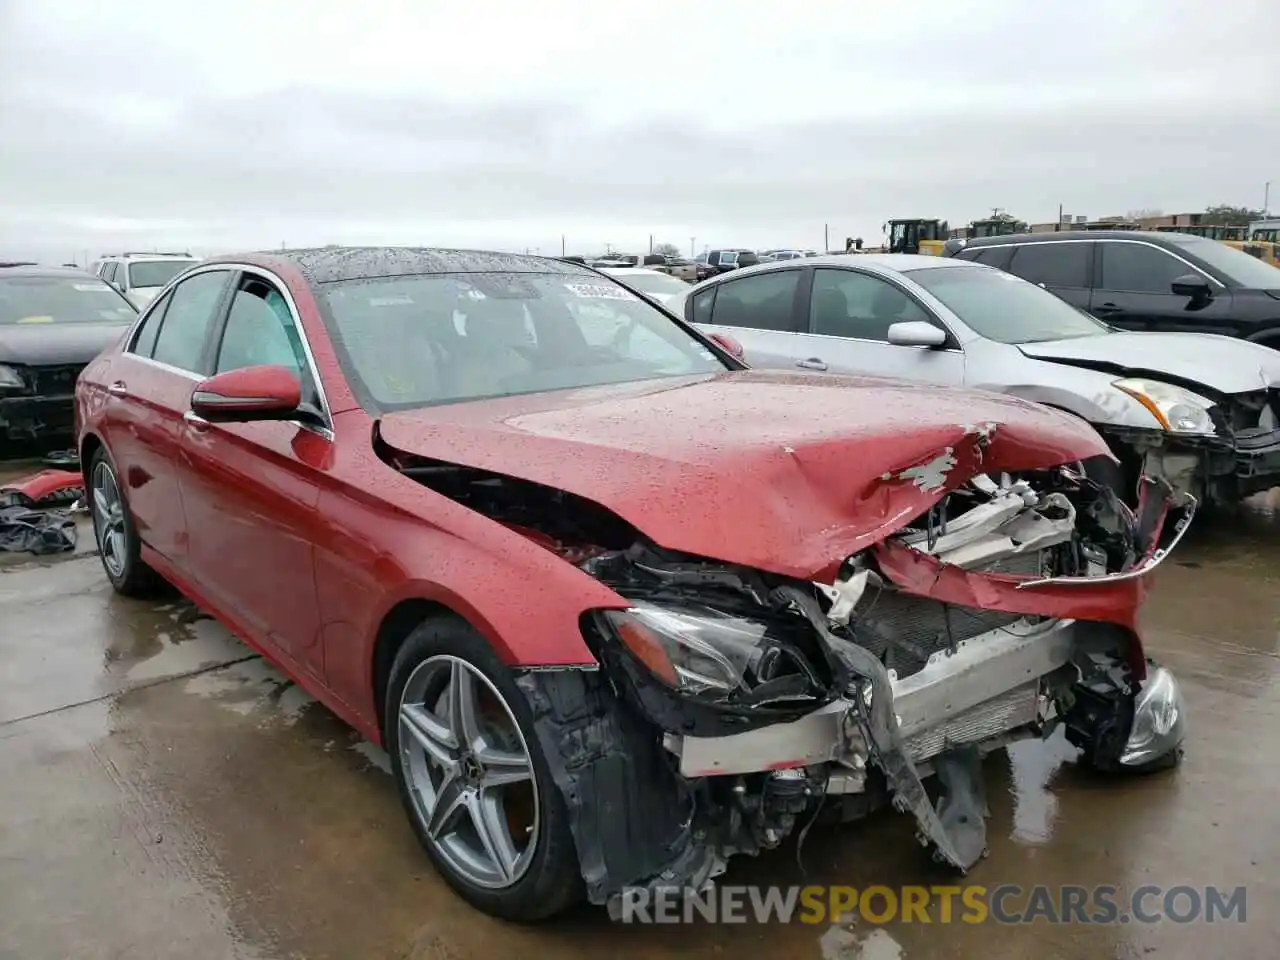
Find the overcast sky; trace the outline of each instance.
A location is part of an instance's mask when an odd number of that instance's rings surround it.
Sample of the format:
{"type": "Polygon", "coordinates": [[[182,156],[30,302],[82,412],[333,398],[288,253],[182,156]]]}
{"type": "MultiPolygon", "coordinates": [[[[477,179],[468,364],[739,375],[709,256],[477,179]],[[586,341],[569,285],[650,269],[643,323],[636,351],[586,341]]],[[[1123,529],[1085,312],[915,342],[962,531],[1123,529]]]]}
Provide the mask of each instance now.
{"type": "Polygon", "coordinates": [[[1073,0],[1071,4],[952,0],[870,4],[849,0],[695,2],[552,0],[458,3],[132,0],[125,4],[59,0],[0,0],[0,253],[65,259],[115,248],[191,248],[198,253],[314,243],[412,243],[558,251],[564,234],[569,252],[644,249],[650,236],[680,245],[822,246],[827,223],[833,247],[852,234],[878,244],[885,218],[934,215],[962,223],[1000,207],[1033,222],[1066,213],[1100,216],[1148,207],[1176,213],[1222,202],[1261,207],[1265,182],[1273,179],[1280,207],[1280,109],[1276,109],[1280,3],[1257,0],[1073,0]]]}

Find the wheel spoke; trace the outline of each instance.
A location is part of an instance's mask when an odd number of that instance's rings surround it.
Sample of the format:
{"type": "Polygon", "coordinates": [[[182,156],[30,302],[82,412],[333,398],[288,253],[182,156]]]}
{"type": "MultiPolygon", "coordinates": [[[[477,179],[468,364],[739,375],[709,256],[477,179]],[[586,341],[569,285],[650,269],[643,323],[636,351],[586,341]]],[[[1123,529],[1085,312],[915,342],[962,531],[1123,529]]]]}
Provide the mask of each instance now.
{"type": "Polygon", "coordinates": [[[477,749],[483,744],[480,728],[476,700],[475,681],[469,669],[461,662],[456,660],[452,663],[448,699],[448,710],[449,724],[458,742],[466,748],[477,749]]]}
{"type": "Polygon", "coordinates": [[[108,534],[108,541],[112,558],[118,562],[123,562],[125,558],[123,531],[117,529],[113,529],[108,534]]]}
{"type": "Polygon", "coordinates": [[[431,758],[451,772],[456,764],[456,753],[459,745],[450,728],[423,705],[406,703],[401,706],[401,715],[402,727],[411,735],[413,739],[431,758]]]}
{"type": "Polygon", "coordinates": [[[95,487],[93,491],[93,508],[100,522],[103,526],[107,525],[111,520],[112,512],[108,496],[104,489],[95,487]]]}
{"type": "Polygon", "coordinates": [[[476,752],[476,758],[484,768],[482,786],[489,788],[494,788],[529,781],[532,775],[529,759],[521,751],[510,751],[484,746],[476,752]]]}
{"type": "Polygon", "coordinates": [[[438,841],[455,829],[462,813],[466,810],[469,793],[459,779],[453,775],[446,775],[436,793],[435,802],[430,813],[426,828],[428,835],[433,839],[438,841]]]}
{"type": "Polygon", "coordinates": [[[504,880],[511,881],[519,855],[512,839],[500,796],[493,791],[481,790],[470,795],[468,807],[478,838],[504,880]]]}

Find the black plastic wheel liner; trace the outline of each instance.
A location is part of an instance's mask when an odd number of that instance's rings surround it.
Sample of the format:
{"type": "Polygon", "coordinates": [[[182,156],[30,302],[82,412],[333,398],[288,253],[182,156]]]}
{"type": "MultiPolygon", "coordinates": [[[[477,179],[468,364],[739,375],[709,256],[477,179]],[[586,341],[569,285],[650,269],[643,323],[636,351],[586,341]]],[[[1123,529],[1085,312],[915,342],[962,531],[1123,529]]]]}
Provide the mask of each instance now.
{"type": "Polygon", "coordinates": [[[658,739],[658,731],[617,699],[599,670],[569,668],[524,672],[516,681],[533,710],[537,735],[553,777],[566,804],[589,901],[601,905],[628,887],[702,887],[719,863],[713,852],[693,834],[693,797],[658,739]]]}

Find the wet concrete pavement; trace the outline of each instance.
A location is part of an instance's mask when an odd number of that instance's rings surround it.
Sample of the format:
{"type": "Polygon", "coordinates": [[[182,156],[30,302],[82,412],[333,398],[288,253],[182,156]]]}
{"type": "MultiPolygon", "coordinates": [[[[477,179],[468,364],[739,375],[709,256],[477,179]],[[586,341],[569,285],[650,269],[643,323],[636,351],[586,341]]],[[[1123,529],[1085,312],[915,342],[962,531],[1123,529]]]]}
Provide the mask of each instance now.
{"type": "MultiPolygon", "coordinates": [[[[1146,620],[1150,649],[1178,672],[1191,705],[1187,761],[1176,773],[1121,783],[1099,780],[1065,764],[1055,744],[1025,743],[988,761],[991,855],[968,878],[974,883],[1248,886],[1247,923],[1014,927],[953,925],[735,926],[620,927],[588,908],[536,929],[512,927],[477,914],[454,896],[428,865],[402,815],[384,757],[215,624],[176,598],[142,604],[113,596],[94,556],[0,566],[0,959],[121,958],[402,958],[448,960],[518,956],[660,958],[748,953],[753,957],[886,960],[982,956],[988,958],[1272,957],[1279,927],[1278,900],[1280,749],[1275,740],[1280,711],[1280,491],[1245,517],[1196,530],[1160,574],[1146,620]]],[[[927,866],[906,819],[892,813],[840,828],[815,828],[804,848],[802,875],[793,844],[758,859],[734,862],[726,883],[926,884],[953,881],[927,866]]]]}

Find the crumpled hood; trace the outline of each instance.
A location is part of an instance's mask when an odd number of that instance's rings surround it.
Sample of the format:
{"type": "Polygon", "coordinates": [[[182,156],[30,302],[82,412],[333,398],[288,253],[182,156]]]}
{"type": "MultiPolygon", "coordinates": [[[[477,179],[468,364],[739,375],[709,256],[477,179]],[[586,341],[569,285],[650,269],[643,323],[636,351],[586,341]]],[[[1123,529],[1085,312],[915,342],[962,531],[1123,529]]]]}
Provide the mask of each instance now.
{"type": "Polygon", "coordinates": [[[1259,344],[1221,335],[1190,333],[1159,333],[1126,332],[1019,345],[1026,357],[1069,363],[1076,361],[1091,365],[1106,365],[1120,376],[1129,371],[1141,371],[1156,375],[1163,373],[1186,382],[1197,383],[1223,394],[1243,393],[1280,385],[1280,351],[1259,344]]]}
{"type": "Polygon", "coordinates": [[[608,508],[663,547],[797,577],[814,577],[834,570],[844,558],[895,531],[976,473],[1009,469],[1040,469],[1109,453],[1102,439],[1083,421],[1012,397],[877,378],[795,374],[753,370],[454,404],[390,414],[378,424],[382,439],[403,452],[517,477],[576,494],[608,508]]]}
{"type": "Polygon", "coordinates": [[[19,324],[0,324],[0,363],[29,365],[87,364],[103,351],[118,341],[129,328],[132,320],[121,323],[78,323],[74,322],[19,324]]]}

